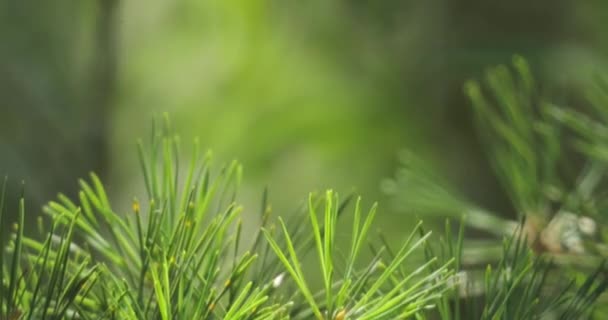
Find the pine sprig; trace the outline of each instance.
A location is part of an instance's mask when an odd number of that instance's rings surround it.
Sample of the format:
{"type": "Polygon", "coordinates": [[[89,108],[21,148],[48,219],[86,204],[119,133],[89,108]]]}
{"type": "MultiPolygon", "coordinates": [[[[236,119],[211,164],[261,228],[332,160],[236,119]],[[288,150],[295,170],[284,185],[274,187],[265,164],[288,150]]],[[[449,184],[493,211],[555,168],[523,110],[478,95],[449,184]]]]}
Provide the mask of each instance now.
{"type": "MultiPolygon", "coordinates": [[[[19,222],[14,224],[14,232],[6,245],[2,240],[0,245],[3,250],[0,256],[2,275],[2,284],[0,288],[0,319],[60,319],[77,314],[79,310],[85,310],[97,307],[89,295],[89,291],[98,281],[100,274],[99,268],[90,261],[73,242],[76,217],[70,217],[62,216],[63,223],[54,222],[51,228],[43,242],[27,237],[24,232],[25,222],[25,202],[22,197],[19,206],[19,222]]],[[[5,225],[3,210],[4,206],[0,202],[0,224],[5,225]]],[[[5,179],[2,192],[3,200],[6,184],[5,179]]]]}
{"type": "Polygon", "coordinates": [[[420,249],[430,234],[426,234],[415,240],[416,231],[412,233],[394,256],[386,259],[378,255],[365,267],[359,269],[356,262],[364,243],[367,242],[368,232],[375,216],[376,206],[372,207],[367,216],[363,219],[360,206],[360,198],[356,201],[350,251],[344,263],[344,270],[337,269],[335,242],[338,196],[329,190],[325,196],[323,212],[324,224],[319,223],[315,202],[312,195],[309,199],[309,217],[321,271],[324,289],[316,295],[305,277],[294,243],[283,221],[279,220],[286,244],[286,249],[282,248],[267,230],[265,234],[273,249],[294,281],[316,319],[404,319],[419,313],[438,295],[445,289],[446,280],[449,275],[448,262],[433,270],[426,276],[421,275],[432,267],[430,262],[404,277],[400,272],[402,265],[416,250],[420,249]]]}
{"type": "Polygon", "coordinates": [[[426,247],[427,257],[433,257],[435,251],[440,250],[439,257],[456,257],[456,273],[451,282],[451,289],[439,298],[436,304],[438,317],[443,320],[474,319],[507,319],[511,320],[528,319],[584,319],[589,318],[600,295],[605,291],[608,284],[604,265],[600,264],[589,274],[577,278],[574,273],[564,271],[547,255],[536,255],[528,246],[527,240],[522,234],[516,233],[503,239],[501,258],[494,263],[477,268],[461,264],[467,242],[464,238],[464,229],[462,224],[457,236],[453,239],[450,223],[446,222],[445,236],[426,247]]]}
{"type": "MultiPolygon", "coordinates": [[[[457,247],[449,246],[449,237],[441,247],[439,257],[458,257],[456,265],[458,274],[466,278],[466,286],[442,298],[437,304],[442,319],[476,318],[485,319],[572,319],[585,318],[592,314],[595,303],[606,289],[605,270],[601,260],[606,257],[604,221],[599,204],[603,196],[605,165],[602,154],[607,149],[605,136],[608,131],[601,122],[608,119],[606,82],[594,86],[588,95],[594,104],[593,110],[599,117],[593,118],[571,108],[558,107],[540,94],[529,67],[523,58],[515,56],[511,67],[501,66],[489,69],[483,82],[472,80],[465,85],[465,92],[471,99],[480,133],[496,175],[516,210],[515,214],[490,212],[473,204],[419,161],[406,157],[395,179],[385,183],[385,190],[392,195],[401,208],[408,208],[420,214],[441,215],[451,217],[464,216],[464,224],[487,231],[496,237],[483,241],[493,247],[505,237],[500,254],[484,252],[479,259],[471,259],[473,252],[484,250],[481,246],[471,244],[457,247]],[[575,134],[574,145],[585,156],[587,163],[574,179],[568,180],[561,170],[570,150],[563,144],[564,137],[568,137],[567,128],[575,134]],[[463,310],[460,303],[478,301],[478,306],[463,310]],[[483,272],[475,269],[489,262],[492,267],[483,272]],[[574,278],[568,286],[554,279],[574,278]]],[[[578,168],[570,163],[569,170],[578,168]]]]}
{"type": "MultiPolygon", "coordinates": [[[[100,302],[112,309],[112,317],[123,318],[127,317],[170,319],[215,317],[241,319],[259,316],[256,311],[266,307],[268,284],[252,289],[252,283],[246,280],[248,271],[259,255],[249,252],[239,253],[238,246],[240,239],[239,216],[243,209],[234,201],[241,177],[241,167],[236,161],[221,169],[217,177],[211,179],[210,157],[207,153],[201,161],[197,145],[183,185],[179,186],[178,140],[171,136],[167,118],[165,124],[162,130],[154,129],[151,151],[146,152],[141,144],[139,148],[148,198],[146,208],[135,199],[130,213],[118,214],[112,208],[100,180],[92,173],[90,182],[81,180],[82,191],[79,207],[86,208],[87,214],[77,224],[93,254],[103,259],[109,272],[105,275],[111,285],[98,291],[100,302]],[[236,238],[232,233],[236,227],[236,238]]],[[[47,213],[56,220],[61,214],[70,214],[76,206],[65,199],[47,206],[47,213]]]]}

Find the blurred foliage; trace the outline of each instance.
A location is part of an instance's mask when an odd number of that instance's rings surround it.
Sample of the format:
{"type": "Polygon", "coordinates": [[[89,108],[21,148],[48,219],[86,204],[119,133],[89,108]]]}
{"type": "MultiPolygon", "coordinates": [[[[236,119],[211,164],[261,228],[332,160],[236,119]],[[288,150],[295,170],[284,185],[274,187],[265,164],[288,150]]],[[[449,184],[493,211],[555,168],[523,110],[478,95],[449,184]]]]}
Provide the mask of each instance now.
{"type": "MultiPolygon", "coordinates": [[[[246,164],[256,191],[267,182],[271,187],[290,185],[289,190],[281,189],[286,204],[310,190],[330,186],[348,190],[354,186],[360,191],[376,196],[378,180],[394,168],[396,151],[406,146],[434,162],[466,193],[498,209],[509,205],[483,158],[471,125],[471,115],[460,89],[463,81],[489,65],[504,61],[515,52],[522,53],[540,68],[541,81],[551,86],[571,86],[581,78],[578,66],[599,65],[599,58],[589,59],[601,53],[592,24],[576,15],[584,9],[568,1],[529,3],[518,1],[497,6],[476,1],[382,2],[311,1],[304,4],[293,1],[219,1],[189,2],[151,1],[147,11],[141,11],[137,3],[126,4],[122,12],[121,62],[122,82],[113,134],[115,158],[123,159],[129,147],[122,138],[147,121],[132,121],[144,112],[170,110],[176,123],[188,131],[186,136],[196,135],[222,157],[236,156],[246,164]],[[557,66],[567,71],[566,75],[554,71],[557,66]]],[[[125,177],[131,166],[117,167],[114,177],[125,177]]]]}
{"type": "MultiPolygon", "coordinates": [[[[91,169],[110,180],[109,192],[115,194],[139,180],[131,175],[136,164],[130,137],[144,131],[152,112],[169,111],[184,137],[197,136],[223,160],[235,156],[246,165],[249,182],[245,194],[259,195],[264,185],[281,189],[281,199],[273,199],[283,209],[312,189],[321,190],[330,186],[347,193],[352,187],[374,199],[382,199],[377,183],[397,166],[396,151],[406,146],[447,176],[464,193],[494,210],[511,206],[483,157],[471,124],[471,113],[461,92],[463,80],[480,73],[484,67],[505,61],[516,51],[527,57],[538,69],[541,83],[568,89],[585,84],[583,75],[604,68],[604,56],[608,47],[602,33],[606,5],[599,0],[581,4],[563,0],[551,1],[494,3],[477,0],[385,1],[333,1],[213,0],[87,1],[76,3],[62,0],[41,4],[36,1],[0,0],[0,102],[3,106],[0,121],[0,170],[19,180],[25,179],[37,206],[58,190],[74,191],[76,179],[91,169]]],[[[391,224],[399,234],[400,224],[391,224]]],[[[564,100],[571,90],[564,90],[564,100]]]]}
{"type": "MultiPolygon", "coordinates": [[[[263,1],[244,1],[239,4],[209,1],[197,6],[187,2],[180,5],[158,1],[158,16],[140,12],[137,6],[125,8],[123,13],[130,24],[124,35],[125,90],[118,99],[124,107],[117,117],[118,129],[114,131],[117,143],[125,141],[122,137],[133,129],[132,119],[146,110],[165,110],[169,105],[176,124],[184,127],[188,136],[200,136],[203,145],[209,146],[223,157],[227,155],[236,156],[248,165],[250,174],[276,185],[291,185],[284,195],[287,199],[299,199],[309,188],[317,189],[337,182],[339,188],[348,190],[355,184],[375,191],[377,177],[382,176],[393,163],[394,153],[406,137],[402,122],[382,105],[370,107],[374,102],[369,96],[378,96],[368,79],[358,79],[356,73],[331,60],[318,44],[322,41],[299,29],[295,8],[281,8],[282,4],[263,1]],[[143,37],[138,30],[160,30],[143,37]],[[176,88],[166,89],[168,77],[176,88]]],[[[317,24],[327,24],[330,17],[319,16],[317,24]]]]}

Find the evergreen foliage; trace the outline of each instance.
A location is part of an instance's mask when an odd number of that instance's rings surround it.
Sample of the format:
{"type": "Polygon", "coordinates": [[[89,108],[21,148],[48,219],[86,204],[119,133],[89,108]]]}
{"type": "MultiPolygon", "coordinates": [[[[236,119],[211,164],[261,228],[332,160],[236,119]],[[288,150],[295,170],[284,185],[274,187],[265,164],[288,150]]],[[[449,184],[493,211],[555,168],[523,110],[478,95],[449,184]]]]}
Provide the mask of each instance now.
{"type": "MultiPolygon", "coordinates": [[[[9,238],[1,238],[0,319],[371,319],[579,319],[604,316],[601,304],[608,280],[603,260],[608,252],[604,244],[602,181],[607,154],[608,121],[606,82],[601,82],[588,93],[599,121],[573,109],[560,108],[541,98],[525,60],[516,56],[512,69],[502,66],[489,70],[485,84],[473,81],[466,84],[492,165],[512,202],[516,213],[509,219],[473,204],[412,155],[403,153],[403,168],[385,186],[399,205],[422,214],[436,214],[462,219],[460,231],[454,236],[448,219],[444,234],[436,238],[418,222],[400,247],[394,248],[381,237],[376,241],[369,235],[376,213],[376,204],[365,213],[359,198],[348,197],[343,201],[331,190],[321,195],[311,194],[307,203],[294,214],[274,219],[266,191],[263,195],[258,227],[248,242],[237,194],[242,178],[242,166],[235,161],[215,171],[210,152],[203,153],[195,141],[191,160],[182,169],[180,140],[174,136],[166,117],[161,125],[155,123],[149,143],[137,144],[147,199],[134,201],[128,213],[114,208],[99,178],[94,174],[81,182],[77,200],[61,194],[44,208],[45,217],[39,217],[37,232],[25,232],[26,211],[22,196],[17,221],[9,238]],[[576,150],[587,160],[575,180],[560,175],[564,152],[562,135],[570,137],[576,150]],[[344,249],[337,245],[340,216],[353,211],[349,245],[344,249]],[[494,237],[483,241],[464,239],[465,225],[489,231],[494,237]],[[309,260],[319,265],[316,273],[303,269],[309,260]]],[[[7,223],[3,196],[0,202],[0,224],[7,223]]]]}

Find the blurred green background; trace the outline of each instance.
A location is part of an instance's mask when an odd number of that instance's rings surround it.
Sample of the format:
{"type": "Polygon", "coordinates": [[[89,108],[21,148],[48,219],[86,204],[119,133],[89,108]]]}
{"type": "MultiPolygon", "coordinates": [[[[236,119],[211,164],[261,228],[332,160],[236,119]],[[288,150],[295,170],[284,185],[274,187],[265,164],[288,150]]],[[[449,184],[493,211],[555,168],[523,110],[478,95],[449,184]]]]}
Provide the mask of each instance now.
{"type": "Polygon", "coordinates": [[[202,146],[213,150],[219,163],[238,158],[246,167],[242,202],[256,212],[263,188],[268,185],[276,212],[290,211],[312,191],[331,187],[344,194],[354,191],[363,195],[368,204],[377,199],[381,204],[380,225],[396,237],[414,219],[390,208],[379,187],[381,181],[395,173],[398,150],[410,149],[434,165],[470,198],[490,209],[508,207],[508,202],[492,175],[472,127],[471,111],[461,89],[465,78],[479,77],[486,66],[508,62],[514,53],[526,56],[544,85],[576,90],[591,73],[606,69],[608,1],[528,1],[438,0],[418,1],[308,0],[157,0],[135,1],[105,0],[66,1],[0,0],[0,173],[10,176],[9,206],[15,205],[21,180],[25,180],[28,206],[38,208],[60,191],[72,195],[77,188],[77,179],[94,170],[101,175],[113,197],[124,209],[134,196],[144,198],[134,142],[148,134],[153,115],[169,111],[175,131],[181,135],[186,155],[191,140],[198,135],[202,146]]]}

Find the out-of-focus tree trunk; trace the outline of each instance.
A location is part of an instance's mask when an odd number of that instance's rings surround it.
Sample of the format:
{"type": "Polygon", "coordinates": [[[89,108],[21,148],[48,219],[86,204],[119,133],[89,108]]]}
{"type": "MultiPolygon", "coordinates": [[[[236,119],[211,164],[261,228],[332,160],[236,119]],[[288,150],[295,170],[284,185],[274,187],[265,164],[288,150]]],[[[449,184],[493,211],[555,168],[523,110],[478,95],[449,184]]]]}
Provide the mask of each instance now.
{"type": "Polygon", "coordinates": [[[118,21],[117,16],[118,0],[99,0],[99,10],[95,33],[95,55],[91,65],[92,81],[90,99],[90,111],[86,116],[90,123],[88,143],[84,145],[86,154],[90,155],[94,158],[89,169],[101,175],[105,175],[108,158],[108,133],[114,94],[116,90],[117,62],[117,35],[118,21]]]}
{"type": "Polygon", "coordinates": [[[55,197],[59,191],[74,196],[77,189],[77,179],[93,171],[103,175],[107,166],[107,133],[116,80],[116,18],[118,7],[118,0],[101,0],[94,2],[51,1],[53,2],[0,0],[0,176],[9,176],[9,189],[7,200],[7,216],[9,220],[15,216],[21,180],[25,181],[25,187],[28,221],[35,221],[34,216],[39,214],[41,205],[55,197]]]}

